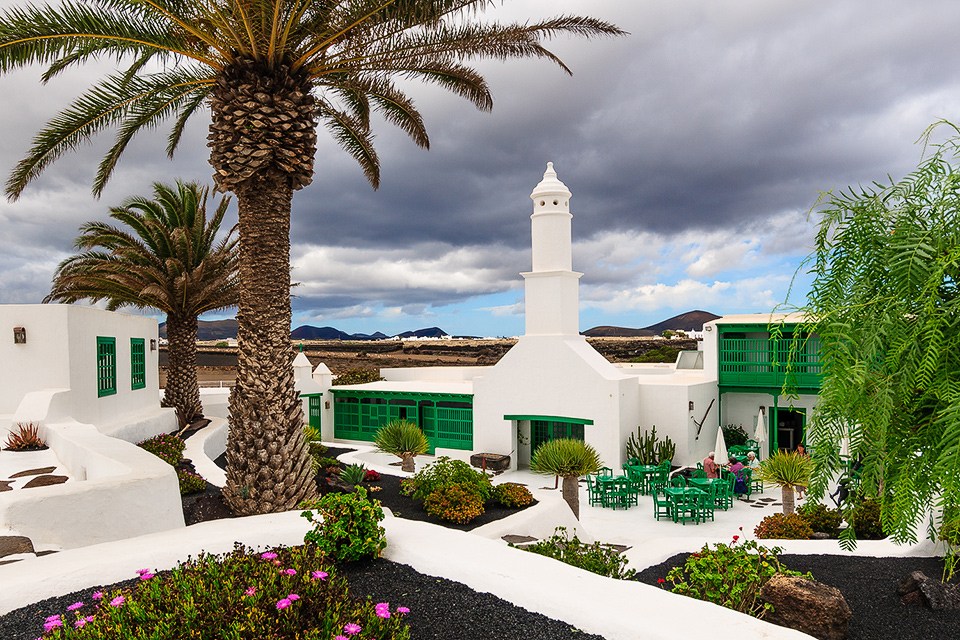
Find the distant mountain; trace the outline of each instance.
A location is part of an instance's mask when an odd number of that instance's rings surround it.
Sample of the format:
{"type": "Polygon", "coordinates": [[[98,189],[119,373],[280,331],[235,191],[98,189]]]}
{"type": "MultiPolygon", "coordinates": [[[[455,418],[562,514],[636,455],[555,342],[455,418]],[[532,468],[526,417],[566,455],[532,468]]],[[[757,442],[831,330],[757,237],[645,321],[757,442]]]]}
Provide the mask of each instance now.
{"type": "Polygon", "coordinates": [[[438,327],[431,327],[429,328],[421,329],[414,331],[407,331],[396,335],[401,338],[408,338],[415,337],[419,338],[430,337],[434,338],[447,336],[448,334],[438,327]]]}
{"type": "MultiPolygon", "coordinates": [[[[235,318],[215,321],[198,321],[198,331],[197,340],[202,341],[236,339],[238,332],[238,324],[235,318]]],[[[167,338],[166,323],[159,324],[159,338],[167,338]]]]}
{"type": "Polygon", "coordinates": [[[700,310],[688,311],[653,325],[638,329],[609,326],[600,326],[581,332],[588,337],[647,337],[660,335],[664,330],[689,330],[702,331],[703,324],[721,317],[712,313],[700,310]]]}
{"type": "Polygon", "coordinates": [[[298,340],[348,340],[355,339],[351,335],[332,327],[317,327],[305,325],[297,328],[291,332],[291,338],[298,340]]]}

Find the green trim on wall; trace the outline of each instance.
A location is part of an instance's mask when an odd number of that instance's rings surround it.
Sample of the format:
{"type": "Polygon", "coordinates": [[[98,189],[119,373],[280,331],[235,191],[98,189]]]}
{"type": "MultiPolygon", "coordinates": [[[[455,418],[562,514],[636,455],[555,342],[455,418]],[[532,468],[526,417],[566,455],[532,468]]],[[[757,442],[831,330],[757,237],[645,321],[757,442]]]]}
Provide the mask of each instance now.
{"type": "Polygon", "coordinates": [[[574,423],[576,424],[589,425],[593,425],[594,421],[591,419],[553,416],[539,415],[504,415],[504,420],[518,421],[525,420],[574,423]]]}

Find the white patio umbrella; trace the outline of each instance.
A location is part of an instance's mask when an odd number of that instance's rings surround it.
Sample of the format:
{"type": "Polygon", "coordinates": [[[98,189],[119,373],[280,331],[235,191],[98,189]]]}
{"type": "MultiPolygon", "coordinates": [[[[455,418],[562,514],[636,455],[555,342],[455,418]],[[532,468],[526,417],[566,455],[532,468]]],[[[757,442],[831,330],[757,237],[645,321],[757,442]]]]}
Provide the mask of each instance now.
{"type": "Polygon", "coordinates": [[[760,411],[758,414],[757,422],[754,439],[757,443],[758,447],[758,459],[763,461],[765,455],[767,436],[767,428],[765,420],[764,412],[760,411]]]}
{"type": "Polygon", "coordinates": [[[841,458],[850,458],[850,439],[848,435],[844,435],[841,439],[840,445],[840,449],[839,454],[841,458]]]}
{"type": "Polygon", "coordinates": [[[722,427],[718,427],[717,438],[714,450],[715,454],[714,460],[716,464],[721,465],[727,464],[729,460],[722,427]]]}

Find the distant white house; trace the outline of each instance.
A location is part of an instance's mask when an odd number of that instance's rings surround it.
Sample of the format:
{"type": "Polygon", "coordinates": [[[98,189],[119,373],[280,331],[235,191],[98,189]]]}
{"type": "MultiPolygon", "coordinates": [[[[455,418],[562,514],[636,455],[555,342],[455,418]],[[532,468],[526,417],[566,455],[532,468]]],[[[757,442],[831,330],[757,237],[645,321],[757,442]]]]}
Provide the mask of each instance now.
{"type": "Polygon", "coordinates": [[[630,435],[656,426],[658,437],[669,436],[677,445],[674,464],[694,464],[713,449],[720,424],[741,424],[752,436],[761,405],[774,420],[769,446],[795,447],[804,437],[805,418],[814,408],[819,380],[819,364],[811,360],[805,371],[800,400],[785,402],[780,394],[785,372],[775,358],[783,353],[781,343],[773,344],[766,326],[773,320],[796,320],[767,314],[722,318],[689,335],[703,338],[700,351],[682,353],[674,364],[612,364],[591,347],[579,332],[578,291],[580,274],[572,270],[570,193],[550,165],[532,194],[532,270],[523,274],[526,300],[525,334],[495,366],[382,369],[383,382],[333,387],[321,382],[324,401],[317,418],[325,439],[370,442],[381,424],[397,417],[417,422],[428,437],[435,453],[464,458],[475,452],[510,454],[513,467],[528,465],[532,450],[549,439],[568,437],[581,439],[596,447],[606,465],[617,469],[625,460],[625,444],[630,435]]]}

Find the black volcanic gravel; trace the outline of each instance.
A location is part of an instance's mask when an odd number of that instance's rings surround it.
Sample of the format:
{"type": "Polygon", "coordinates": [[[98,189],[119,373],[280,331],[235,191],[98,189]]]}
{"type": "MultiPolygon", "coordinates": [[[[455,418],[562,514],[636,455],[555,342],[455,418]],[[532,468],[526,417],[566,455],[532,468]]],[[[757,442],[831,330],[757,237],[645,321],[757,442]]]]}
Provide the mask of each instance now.
{"type": "MultiPolygon", "coordinates": [[[[836,588],[842,593],[852,611],[848,640],[910,640],[914,639],[953,640],[960,638],[960,611],[933,611],[921,606],[901,603],[896,593],[899,582],[912,571],[922,571],[930,578],[942,577],[944,564],[942,559],[917,557],[897,558],[858,557],[834,555],[779,555],[779,559],[788,569],[811,574],[818,581],[836,588]]],[[[665,577],[671,568],[683,565],[690,554],[679,554],[662,563],[639,572],[636,579],[650,585],[657,586],[657,580],[665,577]]]]}

